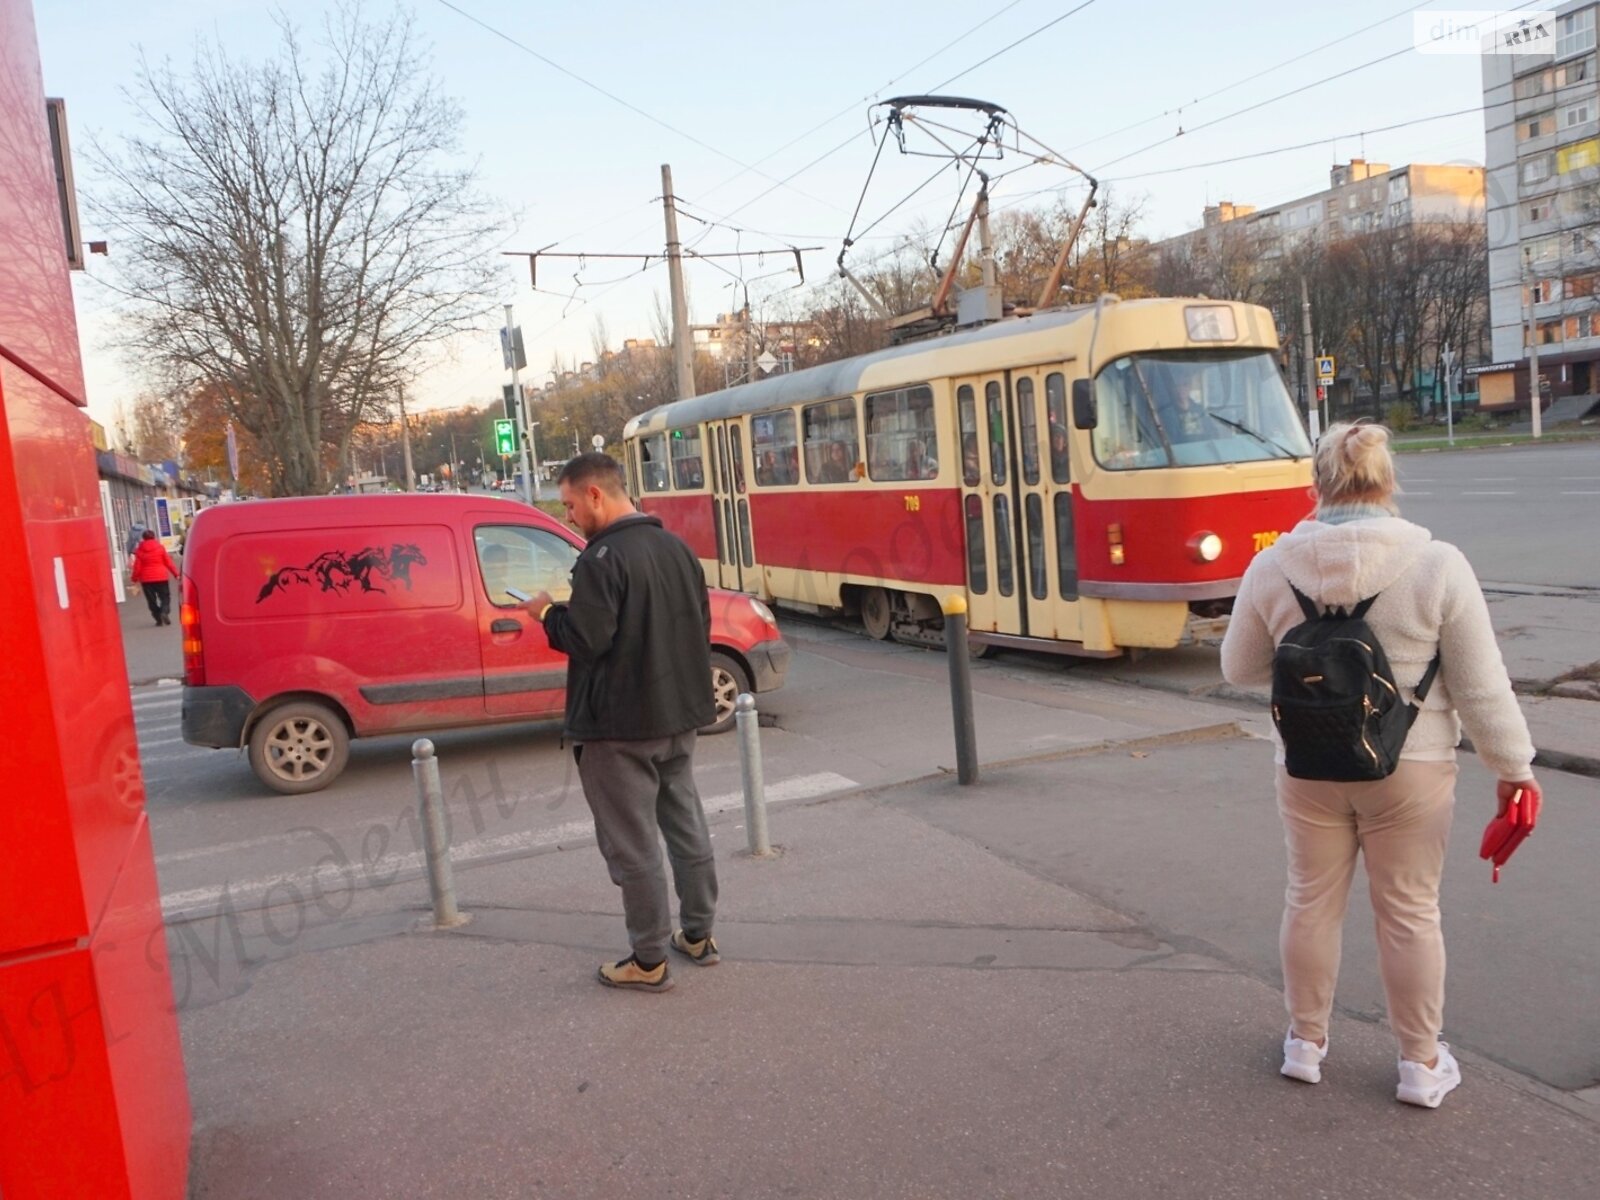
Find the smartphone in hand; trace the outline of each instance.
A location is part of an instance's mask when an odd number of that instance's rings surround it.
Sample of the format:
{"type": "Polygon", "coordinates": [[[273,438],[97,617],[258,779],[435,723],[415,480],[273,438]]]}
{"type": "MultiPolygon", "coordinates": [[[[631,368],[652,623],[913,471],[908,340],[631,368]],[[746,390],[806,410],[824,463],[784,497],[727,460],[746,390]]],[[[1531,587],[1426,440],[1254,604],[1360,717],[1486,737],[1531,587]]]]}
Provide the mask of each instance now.
{"type": "Polygon", "coordinates": [[[526,603],[532,599],[532,595],[516,588],[507,586],[502,589],[507,595],[520,602],[526,603]]]}

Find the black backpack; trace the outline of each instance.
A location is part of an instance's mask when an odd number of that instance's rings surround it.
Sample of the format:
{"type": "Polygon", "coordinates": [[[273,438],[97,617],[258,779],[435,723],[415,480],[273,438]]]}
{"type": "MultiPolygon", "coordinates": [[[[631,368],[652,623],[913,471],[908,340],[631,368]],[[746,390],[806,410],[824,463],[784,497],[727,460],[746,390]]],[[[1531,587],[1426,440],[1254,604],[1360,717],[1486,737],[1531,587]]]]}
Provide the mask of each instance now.
{"type": "MultiPolygon", "coordinates": [[[[1287,774],[1298,779],[1351,782],[1380,780],[1392,774],[1419,707],[1402,700],[1383,648],[1364,618],[1377,595],[1361,600],[1348,614],[1341,608],[1322,613],[1314,602],[1290,585],[1307,619],[1287,632],[1275,651],[1273,662],[1272,715],[1284,746],[1287,774]]],[[[1440,664],[1437,652],[1414,692],[1417,703],[1424,701],[1440,664]]]]}

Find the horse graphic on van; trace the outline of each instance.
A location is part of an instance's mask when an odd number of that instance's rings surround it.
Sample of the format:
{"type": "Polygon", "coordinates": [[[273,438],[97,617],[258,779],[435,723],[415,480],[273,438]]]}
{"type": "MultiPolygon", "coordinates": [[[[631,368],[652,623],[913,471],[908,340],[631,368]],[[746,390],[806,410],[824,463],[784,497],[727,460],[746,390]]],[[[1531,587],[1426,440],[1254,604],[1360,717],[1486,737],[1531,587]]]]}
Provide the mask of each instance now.
{"type": "Polygon", "coordinates": [[[271,576],[258,594],[257,603],[263,602],[276,591],[287,590],[290,584],[317,584],[323,592],[339,591],[346,592],[359,583],[361,593],[387,591],[377,581],[401,582],[408,591],[412,586],[410,571],[412,566],[426,565],[427,559],[417,545],[396,543],[387,548],[367,547],[351,555],[341,551],[323,552],[305,567],[283,567],[271,576]]]}

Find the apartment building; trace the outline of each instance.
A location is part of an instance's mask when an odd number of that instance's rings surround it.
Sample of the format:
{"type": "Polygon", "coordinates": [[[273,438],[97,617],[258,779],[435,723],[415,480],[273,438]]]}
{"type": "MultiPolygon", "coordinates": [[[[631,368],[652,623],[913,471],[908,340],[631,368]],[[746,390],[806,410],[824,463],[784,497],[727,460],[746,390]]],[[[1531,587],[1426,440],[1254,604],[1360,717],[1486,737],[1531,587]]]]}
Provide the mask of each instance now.
{"type": "Polygon", "coordinates": [[[1328,240],[1381,228],[1437,220],[1483,220],[1485,208],[1485,171],[1478,166],[1420,163],[1394,168],[1387,164],[1356,158],[1331,168],[1328,189],[1264,208],[1226,201],[1205,208],[1200,228],[1154,244],[1155,253],[1223,254],[1231,241],[1248,250],[1250,258],[1270,261],[1298,240],[1314,236],[1328,240]]]}
{"type": "Polygon", "coordinates": [[[1600,90],[1596,70],[1596,4],[1581,1],[1556,8],[1553,53],[1534,55],[1485,54],[1482,59],[1486,144],[1491,339],[1495,361],[1478,376],[1485,407],[1528,407],[1529,330],[1537,338],[1543,400],[1600,392],[1600,124],[1600,90]]]}

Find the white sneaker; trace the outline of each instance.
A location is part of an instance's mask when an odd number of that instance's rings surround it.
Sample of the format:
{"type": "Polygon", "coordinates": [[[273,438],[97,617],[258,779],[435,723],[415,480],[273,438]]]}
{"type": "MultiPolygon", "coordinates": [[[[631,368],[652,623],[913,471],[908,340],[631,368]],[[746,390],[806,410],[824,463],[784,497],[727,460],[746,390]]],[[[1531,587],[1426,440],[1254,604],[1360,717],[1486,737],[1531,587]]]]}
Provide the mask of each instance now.
{"type": "Polygon", "coordinates": [[[1437,1108],[1444,1097],[1461,1083],[1459,1064],[1451,1053],[1447,1044],[1440,1041],[1437,1065],[1431,1069],[1421,1063],[1404,1060],[1399,1061],[1399,1083],[1395,1097],[1401,1102],[1429,1108],[1437,1108]]]}
{"type": "Polygon", "coordinates": [[[1329,1040],[1325,1035],[1322,1047],[1309,1041],[1294,1037],[1292,1032],[1285,1037],[1283,1045],[1284,1059],[1281,1069],[1281,1075],[1312,1084],[1320,1083],[1321,1078],[1320,1063],[1327,1057],[1329,1040]]]}

